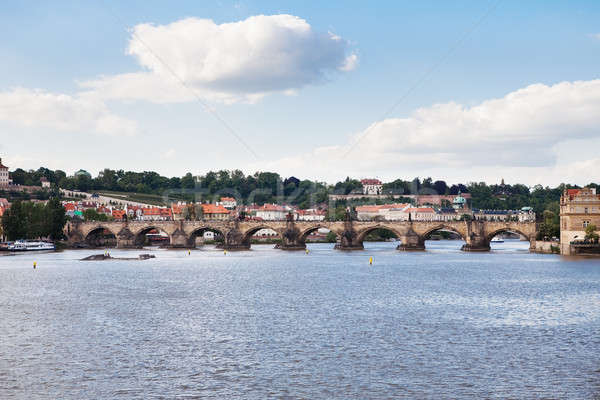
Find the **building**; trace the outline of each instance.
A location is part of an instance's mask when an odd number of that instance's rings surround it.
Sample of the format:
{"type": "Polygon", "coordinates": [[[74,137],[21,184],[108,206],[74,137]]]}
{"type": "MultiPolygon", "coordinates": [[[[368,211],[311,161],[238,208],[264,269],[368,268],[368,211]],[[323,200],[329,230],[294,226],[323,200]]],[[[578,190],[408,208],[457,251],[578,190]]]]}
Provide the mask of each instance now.
{"type": "Polygon", "coordinates": [[[456,210],[464,210],[468,208],[467,205],[467,201],[465,197],[461,196],[461,195],[460,191],[459,194],[453,199],[452,203],[452,207],[456,210]]]}
{"type": "Polygon", "coordinates": [[[582,189],[565,189],[560,201],[560,246],[561,254],[566,255],[570,255],[580,253],[582,248],[588,246],[583,242],[586,234],[585,229],[590,225],[594,225],[600,229],[600,194],[597,194],[595,188],[584,188],[582,189]]]}
{"type": "Polygon", "coordinates": [[[375,205],[356,206],[357,219],[361,221],[367,221],[377,219],[396,221],[408,220],[408,215],[404,213],[410,206],[410,204],[404,203],[397,203],[393,204],[375,205]]]}
{"type": "Polygon", "coordinates": [[[41,179],[40,177],[40,181],[42,188],[49,188],[51,187],[51,183],[46,177],[42,177],[41,179]]]}
{"type": "Polygon", "coordinates": [[[234,197],[221,197],[219,202],[215,204],[220,205],[229,210],[233,210],[237,207],[237,203],[234,197]]]}
{"type": "Polygon", "coordinates": [[[418,207],[416,208],[412,207],[405,210],[405,214],[407,214],[410,216],[409,220],[414,221],[438,221],[438,215],[433,208],[427,207],[418,207]]]}
{"type": "Polygon", "coordinates": [[[227,220],[229,217],[230,211],[221,205],[211,204],[202,204],[203,219],[212,220],[227,220]]]}
{"type": "Polygon", "coordinates": [[[263,206],[259,207],[254,211],[255,217],[264,220],[285,220],[290,210],[283,206],[278,205],[274,204],[264,204],[263,206]]]}
{"type": "Polygon", "coordinates": [[[363,187],[363,194],[368,195],[378,195],[382,194],[383,189],[383,185],[381,181],[377,179],[362,179],[361,183],[363,187]]]}
{"type": "Polygon", "coordinates": [[[5,186],[7,186],[12,183],[12,182],[9,176],[9,171],[8,167],[2,164],[2,160],[0,157],[0,187],[5,186]]]}
{"type": "Polygon", "coordinates": [[[312,209],[307,209],[305,210],[298,210],[296,213],[296,219],[299,221],[322,221],[325,219],[326,215],[326,211],[322,210],[312,209]]]}

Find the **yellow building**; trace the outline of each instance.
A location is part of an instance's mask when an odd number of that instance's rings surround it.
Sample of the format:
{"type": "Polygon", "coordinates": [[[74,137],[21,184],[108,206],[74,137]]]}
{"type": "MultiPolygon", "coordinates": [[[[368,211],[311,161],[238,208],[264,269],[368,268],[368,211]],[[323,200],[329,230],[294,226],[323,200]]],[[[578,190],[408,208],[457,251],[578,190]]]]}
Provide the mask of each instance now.
{"type": "Polygon", "coordinates": [[[600,230],[600,194],[597,194],[595,188],[584,188],[582,189],[566,189],[561,197],[560,208],[560,237],[561,254],[566,255],[571,255],[578,252],[576,248],[572,244],[572,242],[583,241],[585,237],[585,230],[588,225],[596,225],[600,230]]]}

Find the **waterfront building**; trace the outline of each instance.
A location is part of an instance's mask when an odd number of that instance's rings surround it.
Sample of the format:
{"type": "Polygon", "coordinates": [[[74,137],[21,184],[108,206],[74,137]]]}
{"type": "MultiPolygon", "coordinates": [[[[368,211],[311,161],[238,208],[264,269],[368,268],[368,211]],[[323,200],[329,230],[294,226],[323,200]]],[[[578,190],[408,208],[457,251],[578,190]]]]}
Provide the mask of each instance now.
{"type": "Polygon", "coordinates": [[[202,204],[203,219],[212,220],[225,220],[229,218],[230,211],[221,205],[211,204],[202,204]]]}
{"type": "Polygon", "coordinates": [[[383,189],[383,185],[381,181],[377,179],[362,179],[361,182],[363,189],[363,194],[368,195],[378,195],[382,194],[383,189]]]}
{"type": "Polygon", "coordinates": [[[584,242],[586,233],[584,232],[589,225],[595,225],[600,231],[600,194],[596,193],[596,188],[584,188],[582,189],[565,189],[560,201],[560,240],[561,254],[566,255],[570,255],[580,253],[583,248],[587,246],[584,242]]]}
{"type": "Polygon", "coordinates": [[[254,213],[255,217],[259,218],[263,220],[285,220],[290,210],[286,207],[274,204],[264,204],[264,205],[255,209],[254,213]]]}
{"type": "Polygon", "coordinates": [[[296,213],[296,219],[300,221],[322,221],[324,220],[326,215],[326,211],[322,210],[314,209],[307,209],[305,210],[297,210],[296,213]]]}
{"type": "Polygon", "coordinates": [[[409,218],[406,210],[410,208],[410,204],[406,203],[393,203],[395,204],[373,205],[357,206],[355,210],[357,214],[357,220],[366,221],[377,219],[392,221],[399,221],[408,220],[409,218]]]}
{"type": "Polygon", "coordinates": [[[7,186],[12,183],[12,182],[9,176],[9,168],[6,166],[2,164],[2,160],[0,157],[0,187],[5,186],[7,186]]]}
{"type": "Polygon", "coordinates": [[[437,214],[433,208],[429,207],[412,207],[405,210],[405,214],[410,216],[409,220],[414,221],[437,221],[437,214]]]}
{"type": "Polygon", "coordinates": [[[456,209],[452,208],[442,208],[437,211],[437,216],[436,220],[441,221],[452,221],[457,220],[460,216],[456,209]]]}

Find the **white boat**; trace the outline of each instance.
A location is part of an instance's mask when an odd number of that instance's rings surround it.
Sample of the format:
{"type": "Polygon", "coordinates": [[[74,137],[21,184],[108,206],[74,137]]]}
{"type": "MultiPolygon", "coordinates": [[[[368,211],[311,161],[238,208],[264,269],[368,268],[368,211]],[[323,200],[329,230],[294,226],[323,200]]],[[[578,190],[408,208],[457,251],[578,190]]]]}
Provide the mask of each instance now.
{"type": "Polygon", "coordinates": [[[504,240],[498,237],[494,237],[491,241],[491,243],[503,243],[504,241],[504,240]]]}
{"type": "Polygon", "coordinates": [[[41,241],[31,241],[19,240],[8,246],[8,250],[17,252],[18,251],[51,251],[55,250],[55,245],[52,243],[41,241]]]}

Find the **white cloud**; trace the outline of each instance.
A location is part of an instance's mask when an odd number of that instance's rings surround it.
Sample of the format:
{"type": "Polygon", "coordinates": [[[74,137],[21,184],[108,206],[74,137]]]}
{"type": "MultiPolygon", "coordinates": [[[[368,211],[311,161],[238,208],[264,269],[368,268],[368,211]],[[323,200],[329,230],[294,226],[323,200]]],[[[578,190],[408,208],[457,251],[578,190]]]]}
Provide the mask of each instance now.
{"type": "Polygon", "coordinates": [[[594,34],[589,34],[589,36],[595,39],[596,39],[600,40],[600,33],[596,33],[594,34]]]}
{"type": "Polygon", "coordinates": [[[75,96],[52,93],[41,90],[34,90],[23,88],[17,88],[9,91],[0,92],[0,121],[6,121],[20,126],[36,128],[46,128],[64,131],[85,133],[89,132],[112,135],[134,135],[137,131],[137,126],[135,122],[113,114],[102,101],[84,96],[75,96]]]}
{"type": "Polygon", "coordinates": [[[358,62],[358,56],[348,50],[349,43],[333,33],[318,33],[303,19],[290,15],[256,15],[239,22],[218,24],[209,19],[187,18],[165,25],[139,24],[132,29],[127,54],[134,56],[145,71],[103,77],[81,83],[82,87],[93,90],[95,94],[105,98],[140,99],[156,102],[190,101],[195,96],[180,85],[180,80],[202,97],[226,103],[241,101],[253,102],[267,94],[278,92],[285,93],[304,86],[323,82],[339,71],[348,71],[354,69],[358,62]]]}
{"type": "Polygon", "coordinates": [[[514,91],[501,98],[487,100],[470,108],[456,103],[439,104],[418,109],[406,118],[390,118],[374,123],[365,130],[352,136],[347,144],[329,147],[320,147],[307,154],[287,158],[256,167],[290,171],[302,169],[307,174],[329,179],[349,175],[358,176],[371,175],[416,176],[430,170],[439,177],[448,176],[448,171],[463,171],[463,177],[475,176],[478,169],[495,170],[500,177],[504,170],[518,171],[521,181],[528,181],[527,170],[555,179],[551,174],[561,171],[585,180],[598,180],[597,160],[590,166],[590,161],[582,161],[581,165],[572,162],[557,170],[557,150],[564,141],[578,139],[583,143],[600,139],[600,80],[557,83],[551,86],[536,84],[514,91]]]}

